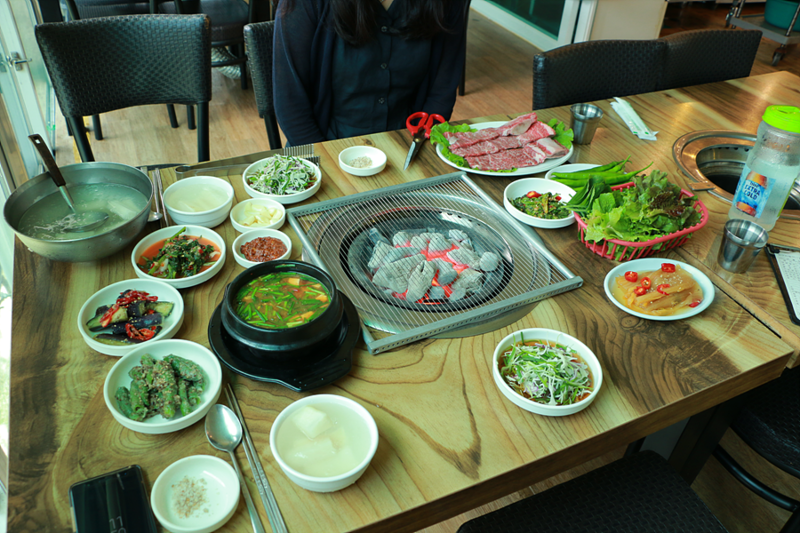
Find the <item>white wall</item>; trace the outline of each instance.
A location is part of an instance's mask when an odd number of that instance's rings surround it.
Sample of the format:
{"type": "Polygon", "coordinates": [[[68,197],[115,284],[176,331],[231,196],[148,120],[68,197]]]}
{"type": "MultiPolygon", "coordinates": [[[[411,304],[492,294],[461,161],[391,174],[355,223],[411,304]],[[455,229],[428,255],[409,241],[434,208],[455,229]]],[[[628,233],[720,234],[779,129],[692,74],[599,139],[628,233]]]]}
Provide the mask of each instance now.
{"type": "Polygon", "coordinates": [[[654,39],[659,37],[667,5],[664,0],[599,0],[597,3],[590,40],[615,39],[654,39]]]}

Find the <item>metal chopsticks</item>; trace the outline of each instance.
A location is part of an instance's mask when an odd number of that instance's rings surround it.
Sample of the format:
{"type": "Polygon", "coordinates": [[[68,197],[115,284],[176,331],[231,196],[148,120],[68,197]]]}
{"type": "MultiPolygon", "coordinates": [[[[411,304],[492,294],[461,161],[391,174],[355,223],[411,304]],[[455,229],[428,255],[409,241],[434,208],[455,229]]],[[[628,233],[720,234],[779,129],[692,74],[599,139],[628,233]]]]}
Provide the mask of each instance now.
{"type": "Polygon", "coordinates": [[[156,185],[158,196],[158,201],[160,202],[162,217],[160,221],[160,224],[162,228],[170,226],[171,224],[164,202],[163,189],[163,184],[160,169],[157,168],[153,170],[154,179],[156,183],[156,185]]]}
{"type": "Polygon", "coordinates": [[[274,533],[288,533],[279,508],[264,471],[253,443],[245,420],[239,406],[238,400],[230,383],[227,383],[225,391],[228,402],[234,410],[239,418],[243,427],[245,440],[244,447],[247,458],[253,472],[254,478],[272,529],[274,533]]]}

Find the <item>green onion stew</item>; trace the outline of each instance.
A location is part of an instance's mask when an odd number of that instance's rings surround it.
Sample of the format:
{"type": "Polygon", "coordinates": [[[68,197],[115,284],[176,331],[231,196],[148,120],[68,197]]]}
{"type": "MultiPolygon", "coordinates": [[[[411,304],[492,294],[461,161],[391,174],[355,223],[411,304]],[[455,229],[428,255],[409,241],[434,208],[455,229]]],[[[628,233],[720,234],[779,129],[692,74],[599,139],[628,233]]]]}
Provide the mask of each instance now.
{"type": "Polygon", "coordinates": [[[330,303],[331,296],[326,287],[317,279],[303,274],[286,272],[269,274],[255,279],[243,287],[236,296],[235,309],[238,316],[249,324],[266,329],[280,329],[296,327],[310,322],[323,313],[330,303]]]}

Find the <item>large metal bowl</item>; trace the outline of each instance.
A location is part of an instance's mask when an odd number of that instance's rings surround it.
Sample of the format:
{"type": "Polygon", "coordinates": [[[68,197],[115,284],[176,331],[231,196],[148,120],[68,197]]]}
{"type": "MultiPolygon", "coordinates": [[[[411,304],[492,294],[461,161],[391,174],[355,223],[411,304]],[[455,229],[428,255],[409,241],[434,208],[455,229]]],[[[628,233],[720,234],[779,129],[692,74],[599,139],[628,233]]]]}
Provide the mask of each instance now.
{"type": "Polygon", "coordinates": [[[6,202],[3,211],[5,221],[15,232],[20,239],[32,252],[55,261],[76,262],[97,260],[116,253],[132,242],[139,234],[146,224],[152,200],[153,188],[148,176],[136,168],[122,164],[107,162],[86,162],[60,167],[68,187],[86,184],[113,183],[131,187],[141,192],[148,200],[147,204],[134,218],[120,226],[107,232],[82,238],[80,233],[75,233],[75,239],[52,241],[34,238],[19,232],[19,222],[25,212],[37,202],[51,194],[57,193],[57,187],[47,172],[29,180],[14,191],[6,202]]]}

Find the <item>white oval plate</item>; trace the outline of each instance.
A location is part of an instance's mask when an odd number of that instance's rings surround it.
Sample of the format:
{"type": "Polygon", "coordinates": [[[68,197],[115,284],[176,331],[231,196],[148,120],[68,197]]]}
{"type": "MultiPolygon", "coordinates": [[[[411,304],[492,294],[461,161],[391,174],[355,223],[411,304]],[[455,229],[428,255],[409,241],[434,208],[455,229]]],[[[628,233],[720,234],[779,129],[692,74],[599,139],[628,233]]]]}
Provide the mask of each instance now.
{"type": "Polygon", "coordinates": [[[616,306],[631,315],[650,320],[659,321],[671,321],[684,319],[697,315],[710,306],[714,299],[715,291],[714,285],[708,277],[699,270],[692,266],[682,262],[661,258],[644,258],[623,263],[611,270],[606,276],[604,282],[604,289],[607,297],[616,306]],[[614,297],[611,290],[612,284],[617,276],[623,276],[625,272],[630,271],[638,272],[655,270],[660,268],[662,263],[670,263],[678,265],[692,276],[700,286],[703,292],[703,299],[698,306],[680,314],[665,316],[646,315],[632,310],[628,308],[614,297]]]}
{"type": "Polygon", "coordinates": [[[571,172],[578,172],[601,166],[596,164],[576,163],[574,164],[568,164],[557,167],[550,170],[546,173],[544,179],[552,180],[552,174],[556,172],[570,173],[571,172]]]}
{"type": "MultiPolygon", "coordinates": [[[[572,156],[574,149],[574,145],[570,147],[567,154],[559,158],[547,160],[541,164],[533,166],[520,168],[512,172],[507,172],[487,171],[468,168],[459,166],[445,158],[441,150],[441,146],[436,144],[436,152],[440,159],[450,166],[463,171],[478,174],[493,176],[513,177],[530,175],[546,171],[559,166],[565,162],[572,156]]],[[[497,121],[474,124],[470,124],[471,127],[477,130],[501,126],[508,121],[497,121]]]]}

